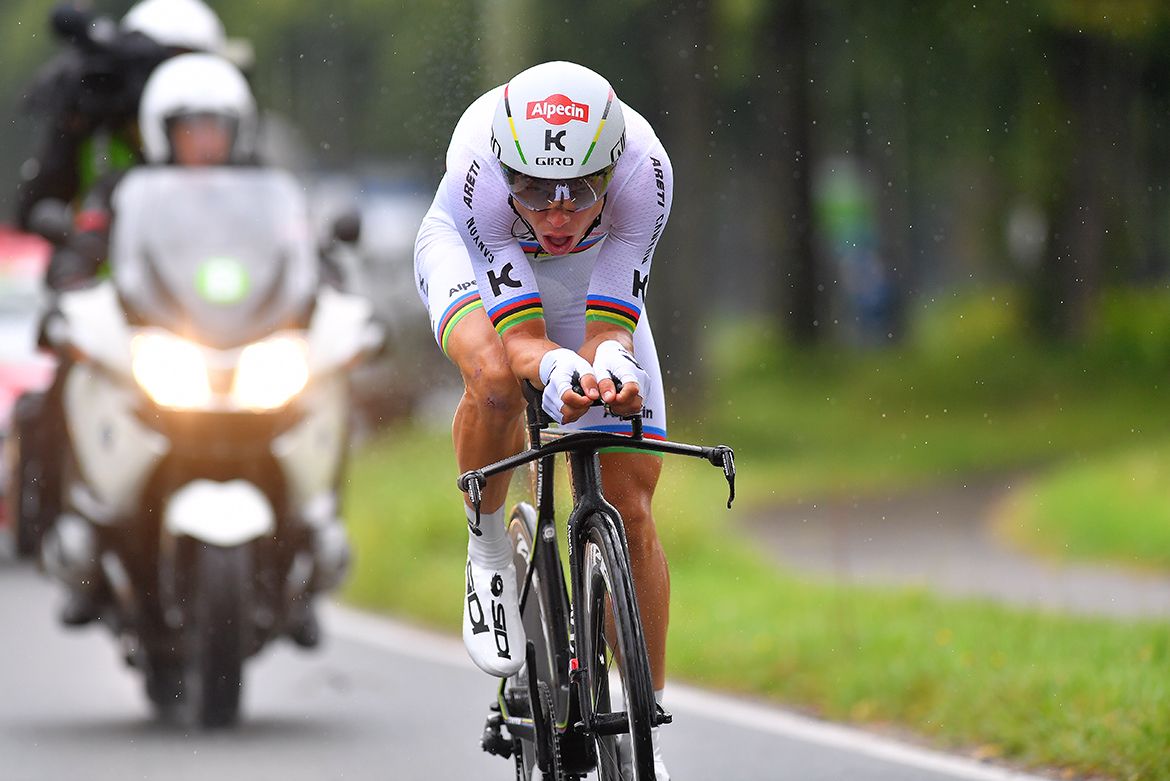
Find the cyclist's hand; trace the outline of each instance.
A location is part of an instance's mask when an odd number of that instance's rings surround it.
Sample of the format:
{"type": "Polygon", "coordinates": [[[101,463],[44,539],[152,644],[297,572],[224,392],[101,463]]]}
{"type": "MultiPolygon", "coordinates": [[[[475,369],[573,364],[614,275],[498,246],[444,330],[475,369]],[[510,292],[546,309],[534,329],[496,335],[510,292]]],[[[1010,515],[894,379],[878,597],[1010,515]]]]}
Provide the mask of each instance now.
{"type": "Polygon", "coordinates": [[[647,374],[628,350],[615,340],[608,340],[601,343],[596,350],[593,370],[599,379],[598,385],[601,399],[610,407],[612,412],[621,415],[627,415],[635,413],[642,409],[644,398],[648,391],[649,380],[647,374]],[[615,379],[621,382],[620,392],[616,388],[615,379]]]}
{"type": "Polygon", "coordinates": [[[574,351],[564,348],[547,351],[540,362],[540,380],[545,385],[541,404],[545,412],[558,423],[570,423],[580,418],[600,396],[593,368],[588,362],[574,351]],[[572,390],[575,376],[579,380],[583,395],[572,390]]]}

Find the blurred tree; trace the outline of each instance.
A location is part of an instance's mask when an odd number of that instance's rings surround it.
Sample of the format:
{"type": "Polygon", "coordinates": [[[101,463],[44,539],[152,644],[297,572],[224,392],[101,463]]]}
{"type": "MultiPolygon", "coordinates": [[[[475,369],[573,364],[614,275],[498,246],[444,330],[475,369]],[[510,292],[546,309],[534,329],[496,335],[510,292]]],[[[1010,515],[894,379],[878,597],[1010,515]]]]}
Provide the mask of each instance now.
{"type": "Polygon", "coordinates": [[[534,4],[532,0],[488,0],[477,5],[477,10],[481,18],[484,32],[483,57],[484,91],[505,82],[514,75],[534,64],[533,52],[536,47],[534,38],[527,26],[517,21],[533,18],[534,4]]]}
{"type": "Polygon", "coordinates": [[[1117,0],[1107,3],[1096,0],[1038,0],[1038,11],[1045,25],[1042,43],[1051,66],[1056,111],[1063,121],[1047,152],[1058,159],[1046,202],[1049,219],[1048,239],[1040,269],[1033,283],[1033,313],[1038,331],[1050,338],[1064,340],[1084,338],[1090,327],[1102,284],[1109,270],[1123,273],[1124,264],[1146,248],[1119,229],[1128,222],[1129,207],[1118,172],[1128,168],[1149,185],[1158,184],[1147,179],[1149,169],[1166,175],[1165,163],[1148,167],[1142,157],[1158,158],[1133,142],[1133,109],[1150,101],[1149,82],[1143,85],[1140,76],[1159,45],[1165,46],[1170,9],[1152,0],[1117,0]]]}
{"type": "Polygon", "coordinates": [[[812,4],[807,0],[786,0],[770,4],[759,30],[766,70],[774,76],[763,79],[762,107],[774,125],[760,136],[773,142],[774,153],[768,157],[767,177],[775,186],[781,234],[775,246],[781,249],[783,274],[779,299],[783,328],[797,344],[807,345],[820,341],[827,330],[825,284],[814,233],[812,193],[815,152],[812,135],[814,120],[811,92],[810,48],[814,43],[812,4]]]}
{"type": "Polygon", "coordinates": [[[289,116],[310,141],[320,164],[342,168],[373,159],[396,159],[417,165],[438,181],[452,128],[465,107],[487,87],[481,53],[479,5],[471,0],[436,0],[426,3],[409,0],[338,0],[327,9],[286,0],[267,0],[262,4],[225,4],[219,9],[230,33],[253,40],[257,53],[255,75],[261,102],[289,116]]]}
{"type": "Polygon", "coordinates": [[[693,391],[699,378],[698,312],[705,311],[714,277],[724,273],[712,237],[711,203],[714,192],[703,184],[712,182],[712,145],[713,86],[711,56],[712,4],[701,1],[675,4],[663,20],[653,45],[653,83],[657,84],[665,121],[652,121],[671,158],[675,184],[672,212],[662,244],[656,253],[653,275],[655,335],[661,346],[665,377],[672,390],[693,391]]]}
{"type": "Polygon", "coordinates": [[[23,100],[34,73],[50,56],[57,44],[50,31],[48,8],[43,0],[6,0],[0,7],[0,111],[4,117],[0,125],[0,221],[7,222],[12,219],[15,208],[15,192],[21,166],[35,152],[36,122],[23,111],[23,100]]]}

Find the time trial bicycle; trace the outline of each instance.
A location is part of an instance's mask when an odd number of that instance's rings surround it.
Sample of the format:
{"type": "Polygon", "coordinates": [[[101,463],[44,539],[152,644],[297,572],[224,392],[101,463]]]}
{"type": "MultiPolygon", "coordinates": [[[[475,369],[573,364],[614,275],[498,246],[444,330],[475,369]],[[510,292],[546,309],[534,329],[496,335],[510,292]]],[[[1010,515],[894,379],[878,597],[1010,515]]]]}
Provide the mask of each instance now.
{"type": "Polygon", "coordinates": [[[487,479],[526,464],[535,464],[535,507],[523,501],[511,511],[508,528],[516,562],[520,607],[527,638],[524,665],[516,675],[502,680],[485,725],[482,741],[484,751],[515,760],[516,779],[530,781],[538,767],[544,780],[575,781],[596,769],[599,781],[654,781],[651,729],[672,719],[655,701],[644,635],[621,515],[603,496],[599,452],[612,447],[702,458],[722,469],[729,485],[728,509],[734,499],[735,462],[732,448],[723,445],[707,447],[643,438],[641,414],[625,417],[633,427],[630,435],[591,431],[559,433],[546,431],[552,420],[541,410],[541,392],[524,382],[529,449],[457,478],[477,513],[487,479]],[[561,559],[554,510],[555,456],[567,454],[574,506],[567,522],[568,583],[561,559]],[[621,696],[611,690],[610,671],[616,669],[621,696]]]}

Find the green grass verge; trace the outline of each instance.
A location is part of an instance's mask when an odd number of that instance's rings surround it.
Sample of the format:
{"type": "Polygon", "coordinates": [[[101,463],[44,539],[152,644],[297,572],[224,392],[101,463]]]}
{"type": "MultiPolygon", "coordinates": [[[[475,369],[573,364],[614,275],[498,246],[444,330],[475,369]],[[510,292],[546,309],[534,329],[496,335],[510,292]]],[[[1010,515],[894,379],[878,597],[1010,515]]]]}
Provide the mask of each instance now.
{"type": "Polygon", "coordinates": [[[748,503],[764,505],[792,499],[883,491],[953,479],[976,472],[1017,468],[1139,445],[1153,437],[1170,435],[1170,405],[1165,402],[1164,372],[1114,359],[1112,352],[1088,350],[1052,352],[1019,339],[955,338],[946,346],[928,341],[907,349],[860,352],[838,348],[806,353],[786,346],[764,330],[737,325],[718,332],[708,353],[715,356],[711,382],[696,413],[674,413],[674,428],[683,419],[699,420],[698,428],[734,445],[744,465],[743,492],[748,503]]]}
{"type": "Polygon", "coordinates": [[[1017,490],[998,520],[999,531],[1024,548],[1055,559],[1107,561],[1138,568],[1170,570],[1170,442],[1122,453],[1094,458],[1063,466],[1017,490]]]}
{"type": "MultiPolygon", "coordinates": [[[[672,678],[767,697],[835,719],[910,729],[942,744],[1034,766],[1056,766],[1117,779],[1170,780],[1165,760],[1165,727],[1170,721],[1170,627],[1153,623],[1121,623],[1042,616],[968,601],[949,601],[910,591],[872,591],[805,582],[780,571],[733,530],[733,514],[722,509],[725,484],[716,469],[671,459],[656,504],[656,516],[671,563],[673,591],[669,657],[672,678]]],[[[348,513],[358,561],[345,596],[358,605],[394,612],[453,634],[459,631],[466,532],[454,483],[455,467],[446,434],[403,430],[368,448],[351,466],[348,513]]],[[[761,465],[743,460],[745,474],[761,465]]]]}

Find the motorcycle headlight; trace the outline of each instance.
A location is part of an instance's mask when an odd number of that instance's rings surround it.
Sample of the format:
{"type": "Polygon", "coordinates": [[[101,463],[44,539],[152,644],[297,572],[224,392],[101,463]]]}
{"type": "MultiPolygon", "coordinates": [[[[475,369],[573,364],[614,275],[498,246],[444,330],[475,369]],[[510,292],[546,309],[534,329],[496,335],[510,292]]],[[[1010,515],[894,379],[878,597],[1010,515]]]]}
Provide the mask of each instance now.
{"type": "Polygon", "coordinates": [[[198,345],[173,335],[161,333],[143,333],[135,336],[132,341],[132,374],[139,385],[155,403],[163,407],[180,408],[193,408],[207,405],[211,398],[211,391],[206,363],[201,349],[198,345]]]}
{"type": "Polygon", "coordinates": [[[244,408],[266,410],[276,409],[286,404],[304,388],[309,379],[308,348],[304,339],[293,337],[275,337],[249,345],[241,352],[231,393],[234,403],[244,408]]]}

